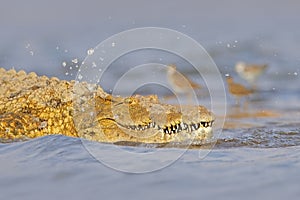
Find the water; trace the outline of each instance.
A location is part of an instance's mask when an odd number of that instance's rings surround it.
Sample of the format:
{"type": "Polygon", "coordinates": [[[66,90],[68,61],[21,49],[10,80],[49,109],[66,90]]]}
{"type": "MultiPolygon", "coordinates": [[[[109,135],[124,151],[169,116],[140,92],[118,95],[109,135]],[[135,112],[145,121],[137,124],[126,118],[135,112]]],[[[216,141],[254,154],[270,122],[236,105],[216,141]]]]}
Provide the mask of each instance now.
{"type": "MultiPolygon", "coordinates": [[[[115,171],[99,163],[88,154],[81,144],[80,140],[61,136],[53,136],[40,138],[23,143],[16,143],[9,145],[1,145],[1,199],[51,199],[55,198],[92,199],[104,198],[113,199],[122,197],[131,198],[142,198],[146,199],[161,198],[177,199],[188,198],[195,199],[202,198],[225,199],[239,198],[248,199],[258,198],[263,199],[281,199],[287,196],[296,199],[299,194],[299,181],[300,151],[299,146],[280,148],[259,149],[255,148],[241,148],[219,149],[213,150],[204,160],[199,158],[199,150],[189,150],[176,162],[168,167],[156,172],[139,175],[128,174],[115,171]]],[[[99,149],[105,151],[108,146],[103,144],[97,144],[99,149]]],[[[170,154],[177,149],[164,149],[170,154]]]]}
{"type": "MultiPolygon", "coordinates": [[[[215,130],[216,143],[211,150],[205,146],[193,146],[187,151],[176,145],[168,148],[156,148],[150,145],[131,146],[127,145],[116,146],[108,144],[92,143],[59,135],[42,137],[33,140],[0,145],[0,199],[52,199],[56,198],[89,199],[130,199],[203,199],[207,198],[214,199],[298,199],[299,195],[300,175],[299,171],[300,163],[300,67],[299,42],[300,30],[297,25],[299,20],[299,3],[295,1],[281,2],[265,1],[233,2],[229,5],[218,2],[185,3],[179,2],[168,5],[162,2],[149,5],[133,2],[135,6],[127,4],[117,6],[113,3],[99,3],[83,4],[76,1],[59,3],[55,1],[48,5],[39,5],[36,1],[17,6],[10,2],[6,2],[7,9],[1,11],[0,23],[2,28],[0,35],[0,65],[6,68],[26,69],[36,71],[39,75],[57,76],[64,79],[74,79],[78,68],[72,60],[78,59],[80,64],[89,50],[111,35],[130,28],[145,26],[158,26],[172,28],[191,36],[205,47],[216,63],[223,77],[227,74],[232,75],[236,81],[246,85],[244,81],[235,74],[232,66],[239,60],[252,63],[268,63],[269,67],[265,74],[257,81],[258,92],[242,102],[247,108],[236,107],[234,97],[227,93],[226,99],[227,117],[221,134],[219,129],[215,130]],[[142,171],[150,166],[161,170],[142,174],[133,174],[117,171],[125,168],[134,172],[142,171]],[[125,157],[117,153],[119,149],[129,154],[125,157]],[[40,19],[32,14],[40,11],[40,19]],[[94,153],[104,156],[96,159],[94,153]],[[140,156],[139,160],[134,159],[134,155],[140,156]],[[57,14],[53,16],[53,10],[57,10],[57,14]],[[22,18],[12,13],[18,12],[22,18]],[[36,11],[31,10],[33,4],[36,11]],[[102,157],[106,162],[100,161],[102,157]]],[[[177,62],[179,70],[191,78],[205,85],[204,81],[196,76],[192,68],[184,60],[170,54],[150,50],[128,55],[114,62],[101,84],[105,90],[109,92],[121,75],[131,67],[142,63],[155,62],[166,64],[177,62]]],[[[221,126],[222,116],[219,111],[223,102],[217,102],[214,111],[217,115],[216,127],[221,126]]],[[[201,103],[209,105],[208,91],[204,89],[198,98],[201,103]]],[[[121,88],[125,95],[134,86],[133,81],[129,81],[121,88]]],[[[145,87],[137,91],[144,94],[153,93],[158,87],[145,87]]],[[[157,92],[160,96],[169,95],[169,91],[161,88],[157,92]]],[[[214,92],[219,93],[223,88],[213,88],[214,92]]],[[[136,79],[141,75],[135,75],[132,80],[136,79]]]]}

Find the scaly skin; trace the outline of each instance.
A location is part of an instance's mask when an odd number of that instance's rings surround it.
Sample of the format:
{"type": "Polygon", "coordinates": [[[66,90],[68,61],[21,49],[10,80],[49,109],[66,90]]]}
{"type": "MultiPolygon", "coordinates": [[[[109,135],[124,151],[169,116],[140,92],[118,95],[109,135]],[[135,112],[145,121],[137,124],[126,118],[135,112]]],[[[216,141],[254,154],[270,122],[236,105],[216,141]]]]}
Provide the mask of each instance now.
{"type": "Polygon", "coordinates": [[[5,142],[34,138],[51,134],[61,134],[73,137],[80,137],[91,140],[111,143],[123,141],[147,143],[165,143],[173,141],[180,142],[191,140],[198,141],[204,141],[212,136],[212,123],[214,120],[212,113],[202,106],[179,106],[164,104],[160,103],[156,95],[144,96],[138,95],[126,98],[118,97],[114,97],[104,92],[101,87],[85,83],[75,83],[75,81],[66,81],[55,78],[49,78],[45,76],[38,76],[32,72],[27,74],[23,71],[16,72],[15,70],[7,71],[0,67],[0,141],[5,142]]]}

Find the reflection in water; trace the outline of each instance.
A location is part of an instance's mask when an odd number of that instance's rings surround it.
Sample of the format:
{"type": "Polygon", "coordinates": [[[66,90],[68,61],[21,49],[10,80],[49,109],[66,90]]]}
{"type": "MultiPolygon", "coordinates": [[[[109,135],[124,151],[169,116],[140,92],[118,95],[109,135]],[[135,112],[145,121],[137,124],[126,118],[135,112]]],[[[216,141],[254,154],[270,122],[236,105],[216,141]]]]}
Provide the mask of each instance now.
{"type": "MultiPolygon", "coordinates": [[[[243,108],[233,106],[229,108],[225,123],[223,129],[223,133],[221,137],[217,139],[216,148],[248,147],[257,148],[271,148],[293,146],[300,145],[300,124],[291,122],[285,119],[287,114],[279,110],[273,109],[261,109],[255,104],[250,104],[254,102],[249,102],[251,107],[243,108]]],[[[292,115],[294,113],[288,113],[292,115]]]]}
{"type": "Polygon", "coordinates": [[[242,147],[265,148],[275,148],[282,147],[295,146],[300,145],[300,131],[299,124],[291,124],[285,126],[273,128],[272,127],[252,128],[239,129],[234,131],[226,129],[224,132],[225,137],[218,139],[216,144],[216,148],[223,148],[242,147]]]}

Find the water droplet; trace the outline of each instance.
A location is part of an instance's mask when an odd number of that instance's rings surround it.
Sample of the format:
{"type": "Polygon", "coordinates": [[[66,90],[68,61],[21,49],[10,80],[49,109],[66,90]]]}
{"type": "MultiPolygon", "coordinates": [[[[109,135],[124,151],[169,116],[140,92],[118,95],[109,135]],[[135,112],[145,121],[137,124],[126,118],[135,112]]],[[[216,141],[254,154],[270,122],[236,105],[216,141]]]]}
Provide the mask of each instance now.
{"type": "Polygon", "coordinates": [[[71,60],[73,61],[72,62],[76,64],[78,63],[78,59],[76,58],[71,60]]]}
{"type": "Polygon", "coordinates": [[[115,41],[114,43],[113,41],[111,45],[113,46],[111,47],[113,47],[117,46],[116,45],[115,41]]]}
{"type": "Polygon", "coordinates": [[[296,72],[294,72],[294,75],[297,76],[299,74],[296,72]]]}
{"type": "Polygon", "coordinates": [[[94,48],[93,50],[92,48],[88,50],[87,53],[88,55],[92,55],[94,52],[94,48]]]}
{"type": "Polygon", "coordinates": [[[29,52],[32,57],[34,54],[34,53],[35,52],[31,51],[29,52]]]}
{"type": "Polygon", "coordinates": [[[62,66],[65,67],[66,67],[67,63],[66,62],[62,62],[62,66]]]}
{"type": "Polygon", "coordinates": [[[92,62],[92,66],[93,68],[97,67],[96,63],[94,62],[92,62]]]}
{"type": "Polygon", "coordinates": [[[100,57],[99,58],[100,61],[104,61],[104,58],[100,57]]]}
{"type": "Polygon", "coordinates": [[[93,85],[89,84],[87,87],[90,92],[93,92],[95,89],[93,85]]]}
{"type": "Polygon", "coordinates": [[[31,46],[30,45],[28,42],[25,46],[26,50],[27,49],[31,46]]]}
{"type": "Polygon", "coordinates": [[[83,78],[81,74],[79,74],[78,77],[79,81],[80,80],[83,78]]]}
{"type": "Polygon", "coordinates": [[[229,48],[232,46],[228,43],[227,46],[229,48]]]}

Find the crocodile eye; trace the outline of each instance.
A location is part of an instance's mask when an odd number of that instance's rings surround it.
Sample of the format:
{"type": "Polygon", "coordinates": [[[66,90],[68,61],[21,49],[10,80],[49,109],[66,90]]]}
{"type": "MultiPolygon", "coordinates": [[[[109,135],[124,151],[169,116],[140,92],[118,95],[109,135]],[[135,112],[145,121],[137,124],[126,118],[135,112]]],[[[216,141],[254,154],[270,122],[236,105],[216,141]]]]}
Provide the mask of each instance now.
{"type": "Polygon", "coordinates": [[[125,98],[124,101],[126,103],[132,103],[133,102],[131,98],[125,98]]]}

